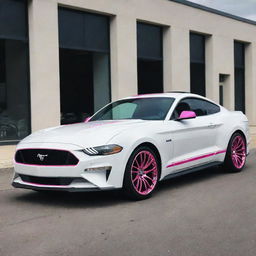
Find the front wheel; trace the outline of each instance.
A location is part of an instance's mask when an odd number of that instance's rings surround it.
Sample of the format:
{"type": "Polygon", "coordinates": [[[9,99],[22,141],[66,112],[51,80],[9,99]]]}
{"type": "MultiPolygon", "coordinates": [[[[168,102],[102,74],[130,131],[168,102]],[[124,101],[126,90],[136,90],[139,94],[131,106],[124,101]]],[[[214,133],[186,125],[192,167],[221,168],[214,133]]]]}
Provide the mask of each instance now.
{"type": "Polygon", "coordinates": [[[146,147],[139,147],[132,153],[128,161],[125,172],[123,188],[126,195],[131,198],[137,200],[142,200],[147,198],[151,196],[157,185],[159,178],[159,165],[158,160],[155,153],[150,148],[146,147]]]}
{"type": "Polygon", "coordinates": [[[240,172],[243,168],[245,164],[246,160],[246,141],[244,137],[239,133],[234,133],[230,139],[224,163],[225,168],[232,172],[240,172]]]}

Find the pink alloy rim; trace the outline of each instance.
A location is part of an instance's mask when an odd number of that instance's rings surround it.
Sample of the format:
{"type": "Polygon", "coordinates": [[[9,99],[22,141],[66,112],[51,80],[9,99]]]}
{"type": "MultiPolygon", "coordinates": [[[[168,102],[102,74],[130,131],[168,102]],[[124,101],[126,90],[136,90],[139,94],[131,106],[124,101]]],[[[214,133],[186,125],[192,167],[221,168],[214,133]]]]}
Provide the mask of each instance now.
{"type": "Polygon", "coordinates": [[[234,165],[237,169],[241,169],[244,165],[246,158],[246,152],[245,141],[243,137],[241,136],[236,136],[233,141],[232,144],[231,149],[232,161],[234,165]]]}
{"type": "Polygon", "coordinates": [[[132,164],[131,169],[131,177],[133,186],[137,193],[141,194],[142,195],[146,195],[150,193],[155,188],[158,178],[158,169],[156,160],[152,153],[148,151],[140,151],[135,157],[132,164]]]}

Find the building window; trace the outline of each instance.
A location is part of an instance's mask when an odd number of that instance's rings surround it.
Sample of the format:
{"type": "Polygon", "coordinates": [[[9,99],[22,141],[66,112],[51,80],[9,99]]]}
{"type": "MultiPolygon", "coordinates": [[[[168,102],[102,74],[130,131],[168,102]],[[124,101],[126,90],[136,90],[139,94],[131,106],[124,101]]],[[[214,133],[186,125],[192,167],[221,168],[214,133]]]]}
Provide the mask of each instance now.
{"type": "Polygon", "coordinates": [[[0,143],[7,143],[16,142],[28,135],[30,131],[29,90],[29,73],[28,50],[27,4],[26,1],[8,0],[0,1],[0,143]]]}
{"type": "Polygon", "coordinates": [[[190,89],[192,93],[198,94],[204,96],[205,96],[205,36],[203,35],[198,34],[194,33],[190,33],[190,89]]]}
{"type": "Polygon", "coordinates": [[[243,111],[245,114],[245,44],[243,43],[238,42],[234,42],[234,65],[235,93],[235,110],[243,111]]]}
{"type": "Polygon", "coordinates": [[[66,124],[84,121],[86,117],[90,116],[105,104],[109,103],[110,99],[110,51],[109,28],[109,18],[106,16],[84,12],[63,8],[59,8],[59,36],[60,58],[60,86],[61,108],[61,123],[66,124]]]}
{"type": "Polygon", "coordinates": [[[156,93],[163,92],[163,57],[162,36],[163,32],[162,31],[162,27],[158,26],[141,23],[137,23],[137,52],[138,60],[137,58],[138,81],[138,94],[151,93],[156,93]]]}

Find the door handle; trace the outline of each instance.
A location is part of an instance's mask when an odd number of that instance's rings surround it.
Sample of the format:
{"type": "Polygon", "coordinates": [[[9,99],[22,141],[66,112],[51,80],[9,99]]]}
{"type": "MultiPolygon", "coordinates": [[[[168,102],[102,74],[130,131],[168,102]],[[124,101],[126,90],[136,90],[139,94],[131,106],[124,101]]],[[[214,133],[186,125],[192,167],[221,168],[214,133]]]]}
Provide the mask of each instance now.
{"type": "Polygon", "coordinates": [[[217,125],[213,123],[211,123],[207,126],[210,128],[215,128],[217,125]]]}

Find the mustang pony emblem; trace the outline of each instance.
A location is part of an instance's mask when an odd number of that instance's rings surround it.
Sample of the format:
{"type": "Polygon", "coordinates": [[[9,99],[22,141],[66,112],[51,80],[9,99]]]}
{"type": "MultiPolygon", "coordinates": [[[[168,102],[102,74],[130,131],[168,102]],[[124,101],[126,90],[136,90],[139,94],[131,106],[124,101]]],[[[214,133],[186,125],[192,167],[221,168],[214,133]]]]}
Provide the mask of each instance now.
{"type": "Polygon", "coordinates": [[[45,157],[49,156],[47,155],[49,154],[43,155],[38,153],[37,156],[40,160],[40,161],[44,161],[45,157]]]}

